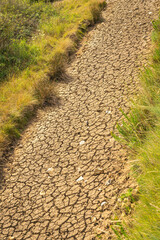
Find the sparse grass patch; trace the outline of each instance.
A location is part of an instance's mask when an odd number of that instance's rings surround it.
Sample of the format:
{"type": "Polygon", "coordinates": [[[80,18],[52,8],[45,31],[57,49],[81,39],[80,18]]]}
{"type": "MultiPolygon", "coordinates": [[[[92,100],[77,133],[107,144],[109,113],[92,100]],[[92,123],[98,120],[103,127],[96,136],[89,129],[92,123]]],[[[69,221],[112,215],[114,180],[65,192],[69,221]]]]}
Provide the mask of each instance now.
{"type": "Polygon", "coordinates": [[[55,84],[51,81],[56,75],[62,71],[70,53],[75,51],[77,41],[81,39],[88,25],[92,24],[100,18],[100,13],[105,4],[105,0],[66,0],[52,3],[52,2],[40,0],[39,1],[19,0],[3,0],[0,4],[0,33],[1,37],[0,42],[0,64],[1,68],[0,79],[0,148],[5,146],[4,142],[10,139],[16,138],[20,136],[22,130],[35,109],[38,105],[42,104],[54,94],[51,90],[55,84]]]}
{"type": "MultiPolygon", "coordinates": [[[[141,239],[150,240],[156,240],[160,239],[160,16],[159,19],[153,23],[154,31],[152,38],[154,42],[154,48],[152,61],[148,67],[143,72],[140,80],[141,86],[136,100],[133,105],[129,115],[124,114],[125,119],[122,124],[118,124],[119,135],[115,137],[132,150],[132,158],[135,158],[136,162],[133,166],[133,171],[138,181],[140,194],[139,195],[140,199],[136,207],[133,215],[126,225],[125,228],[128,234],[121,239],[139,240],[141,239]]],[[[120,240],[123,235],[118,235],[120,240]]]]}

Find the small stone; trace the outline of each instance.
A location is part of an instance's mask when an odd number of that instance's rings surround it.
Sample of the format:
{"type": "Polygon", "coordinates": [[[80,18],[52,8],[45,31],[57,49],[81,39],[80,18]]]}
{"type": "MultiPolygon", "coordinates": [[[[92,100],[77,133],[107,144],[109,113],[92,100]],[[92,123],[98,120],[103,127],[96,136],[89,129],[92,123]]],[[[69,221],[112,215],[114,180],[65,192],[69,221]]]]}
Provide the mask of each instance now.
{"type": "Polygon", "coordinates": [[[41,196],[45,195],[45,194],[44,190],[41,190],[40,193],[41,196]]]}
{"type": "Polygon", "coordinates": [[[153,12],[149,12],[149,15],[153,14],[151,13],[153,12]]]}
{"type": "Polygon", "coordinates": [[[97,220],[97,218],[96,217],[92,217],[92,222],[96,222],[97,220]]]}
{"type": "Polygon", "coordinates": [[[111,184],[111,179],[110,179],[106,182],[105,186],[106,184],[107,186],[111,184]]]}
{"type": "Polygon", "coordinates": [[[80,144],[81,145],[85,144],[85,141],[81,141],[80,144]]]}
{"type": "Polygon", "coordinates": [[[97,175],[104,174],[104,169],[98,168],[97,167],[94,171],[94,175],[97,175]]]}
{"type": "Polygon", "coordinates": [[[84,179],[81,175],[76,181],[78,182],[83,180],[84,179]]]}
{"type": "Polygon", "coordinates": [[[101,204],[101,206],[104,206],[106,203],[106,201],[103,201],[101,204]]]}
{"type": "Polygon", "coordinates": [[[50,172],[48,173],[53,172],[53,168],[51,167],[52,168],[48,168],[47,172],[50,172]]]}
{"type": "Polygon", "coordinates": [[[106,113],[108,114],[112,114],[110,113],[112,112],[107,110],[106,113]]]}

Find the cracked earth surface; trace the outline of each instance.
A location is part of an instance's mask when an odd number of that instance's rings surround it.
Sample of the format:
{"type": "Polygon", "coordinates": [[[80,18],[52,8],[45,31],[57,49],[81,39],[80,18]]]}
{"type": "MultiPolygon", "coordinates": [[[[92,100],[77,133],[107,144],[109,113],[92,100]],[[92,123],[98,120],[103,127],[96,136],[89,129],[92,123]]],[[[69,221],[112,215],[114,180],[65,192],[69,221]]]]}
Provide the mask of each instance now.
{"type": "MultiPolygon", "coordinates": [[[[72,239],[80,240],[94,239],[97,227],[103,228],[105,220],[110,218],[119,195],[126,189],[135,186],[129,176],[126,168],[127,154],[120,144],[111,139],[110,133],[121,116],[118,108],[128,109],[128,98],[131,97],[136,88],[136,81],[138,73],[138,67],[145,63],[150,44],[151,21],[157,14],[157,10],[160,5],[159,1],[143,0],[117,0],[109,2],[103,14],[104,21],[96,26],[87,36],[87,40],[83,45],[76,57],[67,69],[68,82],[62,82],[58,84],[58,89],[61,100],[59,105],[47,108],[39,111],[36,118],[26,130],[21,140],[14,149],[14,153],[10,159],[10,164],[6,172],[3,185],[0,191],[1,201],[0,227],[1,227],[0,240],[15,239],[51,240],[72,239]],[[98,174],[98,168],[103,169],[98,174]]],[[[112,239],[112,234],[109,229],[105,228],[106,233],[104,239],[112,239]]]]}

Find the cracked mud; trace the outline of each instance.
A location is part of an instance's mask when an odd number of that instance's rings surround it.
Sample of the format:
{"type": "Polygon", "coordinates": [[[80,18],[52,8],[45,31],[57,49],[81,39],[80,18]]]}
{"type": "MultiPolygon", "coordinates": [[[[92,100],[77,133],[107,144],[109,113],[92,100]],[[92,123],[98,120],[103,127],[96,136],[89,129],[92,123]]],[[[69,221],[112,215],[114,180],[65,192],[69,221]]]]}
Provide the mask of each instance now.
{"type": "MultiPolygon", "coordinates": [[[[58,106],[48,107],[44,110],[39,110],[37,117],[28,127],[21,140],[17,145],[10,160],[10,166],[6,171],[3,185],[1,189],[0,240],[17,239],[50,240],[73,239],[79,240],[95,239],[97,226],[103,228],[105,220],[110,218],[119,194],[128,188],[134,186],[129,177],[126,167],[127,153],[110,135],[116,123],[121,117],[120,108],[127,110],[129,99],[135,91],[138,68],[143,65],[149,52],[150,40],[150,34],[152,29],[151,20],[157,16],[157,11],[160,6],[159,1],[143,0],[116,0],[108,1],[108,5],[103,14],[104,21],[96,26],[87,36],[87,40],[78,52],[76,57],[67,69],[68,82],[59,82],[57,86],[61,100],[58,106]]],[[[104,239],[112,239],[112,234],[108,228],[104,239]]]]}

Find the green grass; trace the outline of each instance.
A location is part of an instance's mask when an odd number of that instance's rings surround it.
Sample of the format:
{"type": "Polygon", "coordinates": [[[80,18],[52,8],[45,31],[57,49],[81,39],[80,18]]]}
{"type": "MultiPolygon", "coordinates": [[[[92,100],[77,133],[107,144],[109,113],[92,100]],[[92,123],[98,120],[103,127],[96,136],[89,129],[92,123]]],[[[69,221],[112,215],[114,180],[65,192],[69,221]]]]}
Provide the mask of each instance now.
{"type": "Polygon", "coordinates": [[[54,79],[58,74],[62,72],[69,55],[75,51],[77,46],[77,42],[82,38],[87,27],[99,19],[101,11],[105,5],[105,0],[67,0],[54,2],[39,0],[40,1],[20,0],[2,0],[0,4],[0,65],[1,69],[0,76],[0,149],[4,148],[8,142],[20,136],[22,131],[35,109],[42,104],[53,95],[54,83],[51,79],[54,79]]]}
{"type": "Polygon", "coordinates": [[[131,158],[136,160],[133,166],[133,171],[139,185],[139,195],[140,199],[136,205],[134,213],[126,225],[125,228],[127,232],[127,236],[120,236],[119,239],[142,240],[140,239],[151,240],[160,240],[160,16],[158,20],[153,22],[154,31],[152,36],[153,42],[153,54],[152,60],[148,67],[142,72],[140,82],[141,86],[137,98],[133,104],[129,115],[124,114],[124,118],[123,125],[119,124],[117,127],[120,134],[116,138],[127,146],[132,151],[131,158]]]}
{"type": "MultiPolygon", "coordinates": [[[[13,73],[16,73],[26,68],[31,64],[36,62],[36,58],[37,58],[39,54],[39,50],[35,45],[31,45],[27,42],[37,30],[41,20],[42,16],[44,13],[49,16],[49,14],[46,10],[46,5],[49,9],[49,4],[45,5],[43,2],[32,4],[30,4],[28,0],[21,0],[23,1],[15,0],[10,1],[8,0],[3,0],[0,4],[0,37],[1,35],[0,42],[0,64],[1,68],[0,77],[0,82],[7,80],[13,73]]],[[[52,14],[55,14],[55,9],[52,7],[52,14]]]]}

